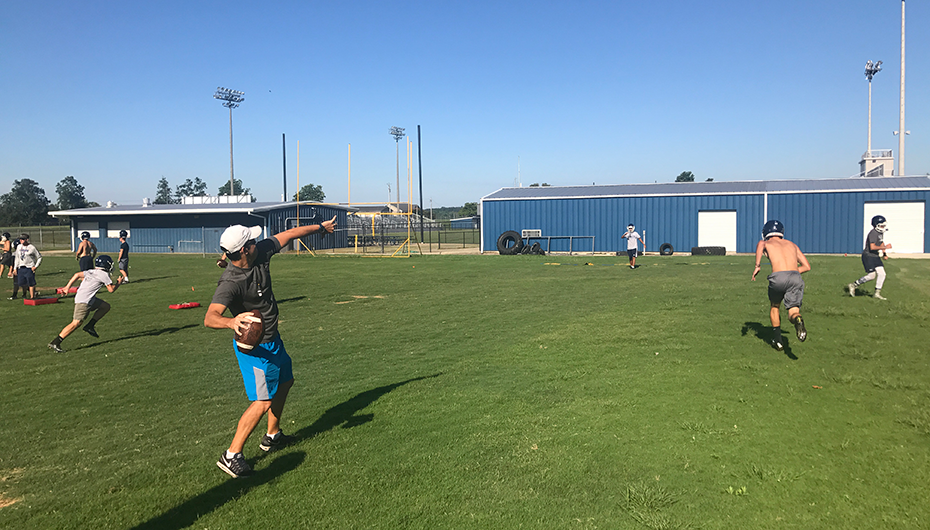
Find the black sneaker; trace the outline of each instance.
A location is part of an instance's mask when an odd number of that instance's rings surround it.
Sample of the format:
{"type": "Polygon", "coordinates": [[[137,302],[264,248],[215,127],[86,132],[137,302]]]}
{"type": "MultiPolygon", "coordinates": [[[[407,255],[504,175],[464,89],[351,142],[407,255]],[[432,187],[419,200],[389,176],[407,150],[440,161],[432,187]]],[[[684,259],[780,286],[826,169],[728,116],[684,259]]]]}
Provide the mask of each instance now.
{"type": "Polygon", "coordinates": [[[232,477],[237,478],[251,475],[253,472],[251,468],[245,460],[242,454],[238,453],[230,459],[226,458],[225,450],[217,462],[217,466],[232,477]]]}
{"type": "Polygon", "coordinates": [[[48,346],[51,349],[59,353],[63,353],[65,351],[58,345],[53,343],[49,343],[48,346]]]}
{"type": "Polygon", "coordinates": [[[782,351],[784,350],[784,346],[781,340],[775,339],[773,339],[771,343],[774,349],[778,351],[782,351]]]}
{"type": "Polygon", "coordinates": [[[281,448],[289,444],[293,441],[293,437],[284,434],[283,431],[280,431],[275,437],[265,434],[262,439],[260,445],[260,449],[267,452],[271,452],[281,448]]]}
{"type": "Polygon", "coordinates": [[[92,337],[99,338],[99,336],[97,332],[96,331],[94,326],[86,326],[82,328],[85,332],[91,335],[92,337]]]}
{"type": "Polygon", "coordinates": [[[794,322],[796,330],[797,337],[801,342],[806,341],[807,333],[802,317],[798,316],[795,322],[794,322]]]}

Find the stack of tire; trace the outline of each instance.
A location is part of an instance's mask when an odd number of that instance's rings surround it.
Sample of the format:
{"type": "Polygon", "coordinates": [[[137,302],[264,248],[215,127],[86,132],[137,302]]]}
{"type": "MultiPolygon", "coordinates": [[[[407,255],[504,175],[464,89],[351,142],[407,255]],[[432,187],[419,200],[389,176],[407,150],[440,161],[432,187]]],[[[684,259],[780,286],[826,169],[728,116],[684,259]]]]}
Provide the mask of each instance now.
{"type": "Polygon", "coordinates": [[[542,250],[540,243],[536,242],[531,245],[526,245],[519,232],[513,231],[506,231],[500,235],[497,241],[497,248],[500,255],[513,255],[524,254],[545,255],[545,251],[542,250]]]}

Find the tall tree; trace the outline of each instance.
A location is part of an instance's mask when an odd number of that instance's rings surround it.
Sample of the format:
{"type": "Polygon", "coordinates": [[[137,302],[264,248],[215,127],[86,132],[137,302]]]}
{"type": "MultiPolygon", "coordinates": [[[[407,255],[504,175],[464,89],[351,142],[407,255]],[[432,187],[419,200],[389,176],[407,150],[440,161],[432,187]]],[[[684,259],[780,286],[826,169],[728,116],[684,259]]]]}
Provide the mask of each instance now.
{"type": "MultiPolygon", "coordinates": [[[[299,201],[311,201],[322,202],[325,198],[325,193],[324,193],[321,185],[315,185],[311,183],[301,187],[299,191],[299,201]]],[[[298,193],[293,196],[294,201],[298,201],[298,193]]]]}
{"type": "Polygon", "coordinates": [[[476,202],[466,202],[463,206],[458,213],[459,217],[471,217],[477,215],[477,210],[478,206],[476,202]]]}
{"type": "Polygon", "coordinates": [[[9,225],[37,225],[45,223],[48,219],[48,214],[50,202],[42,188],[38,186],[38,183],[30,179],[15,180],[13,186],[9,193],[0,196],[0,224],[9,225]]]}
{"type": "MultiPolygon", "coordinates": [[[[233,195],[240,195],[251,194],[250,188],[243,188],[241,179],[234,179],[234,184],[233,195]]],[[[218,195],[229,195],[229,182],[225,182],[223,186],[218,189],[218,195]]]]}
{"type": "Polygon", "coordinates": [[[689,171],[684,171],[676,177],[675,182],[695,182],[695,177],[693,173],[689,171]]]}
{"type": "Polygon", "coordinates": [[[59,210],[67,210],[87,207],[87,201],[84,195],[84,186],[80,185],[74,176],[67,176],[56,185],[56,192],[58,196],[58,200],[56,204],[59,210]]]}
{"type": "Polygon", "coordinates": [[[158,182],[156,196],[154,202],[156,204],[175,204],[178,202],[174,197],[170,186],[166,178],[162,177],[158,182]]]}
{"type": "Polygon", "coordinates": [[[181,202],[181,198],[185,196],[202,196],[206,195],[206,191],[207,185],[198,176],[192,181],[188,177],[183,184],[177,186],[176,191],[176,197],[179,203],[181,202]]]}

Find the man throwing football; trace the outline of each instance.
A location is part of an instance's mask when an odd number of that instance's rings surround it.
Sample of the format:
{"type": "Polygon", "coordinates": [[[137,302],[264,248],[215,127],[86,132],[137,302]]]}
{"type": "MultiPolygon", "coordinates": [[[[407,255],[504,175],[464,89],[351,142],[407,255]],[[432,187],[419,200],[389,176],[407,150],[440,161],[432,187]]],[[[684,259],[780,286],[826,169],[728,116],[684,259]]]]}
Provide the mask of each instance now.
{"type": "Polygon", "coordinates": [[[251,475],[252,470],[242,453],[246,441],[266,413],[268,417],[267,434],[262,438],[259,448],[264,451],[272,451],[286,445],[291,439],[280,430],[280,420],[288,393],[293,383],[291,360],[278,333],[278,309],[272,289],[269,260],[295,239],[315,233],[332,233],[336,226],[335,217],[320,224],[296,227],[256,242],[263,228],[237,225],[227,228],[221,236],[220,246],[230,262],[222,274],[204,320],[205,326],[217,329],[228,328],[240,332],[249,325],[250,310],[258,309],[261,313],[264,333],[259,344],[247,352],[241,351],[233,340],[233,349],[237,358],[248,398],[252,402],[239,419],[236,432],[230,445],[217,462],[218,467],[234,478],[251,475]],[[228,308],[232,317],[223,316],[228,308]]]}
{"type": "Polygon", "coordinates": [[[771,263],[773,272],[767,277],[769,281],[768,296],[771,304],[770,317],[774,335],[772,345],[777,351],[782,351],[784,347],[780,326],[780,304],[784,301],[790,320],[795,326],[798,339],[803,342],[808,336],[800,311],[803,298],[804,282],[800,275],[812,269],[808,261],[796,244],[784,238],[784,226],[780,221],[772,220],[765,223],[762,232],[763,239],[758,242],[755,257],[755,266],[752,276],[752,282],[760,271],[762,257],[767,255],[771,263]]]}

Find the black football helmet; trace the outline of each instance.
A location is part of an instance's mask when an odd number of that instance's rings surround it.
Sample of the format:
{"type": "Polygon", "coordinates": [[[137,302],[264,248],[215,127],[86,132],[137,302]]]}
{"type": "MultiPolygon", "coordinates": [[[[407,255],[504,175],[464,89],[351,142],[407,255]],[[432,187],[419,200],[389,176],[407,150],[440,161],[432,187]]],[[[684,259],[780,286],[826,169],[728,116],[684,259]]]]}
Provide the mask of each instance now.
{"type": "Polygon", "coordinates": [[[128,232],[125,230],[120,230],[119,235],[119,237],[124,238],[128,236],[128,232]]]}
{"type": "Polygon", "coordinates": [[[784,238],[784,224],[777,220],[771,220],[766,222],[762,230],[762,235],[763,239],[767,239],[770,237],[776,236],[784,238]]]}
{"type": "Polygon", "coordinates": [[[81,231],[80,238],[83,240],[89,239],[90,237],[90,233],[87,231],[83,231],[82,233],[81,231]]]}
{"type": "Polygon", "coordinates": [[[2,235],[3,240],[6,241],[11,239],[11,234],[8,232],[3,232],[2,235]]]}
{"type": "Polygon", "coordinates": [[[887,232],[886,219],[883,215],[876,215],[871,219],[871,223],[874,229],[879,233],[884,233],[886,230],[887,232]]]}
{"type": "Polygon", "coordinates": [[[100,255],[95,258],[94,263],[96,268],[104,269],[108,273],[112,271],[113,266],[113,262],[112,258],[108,255],[100,255]]]}

